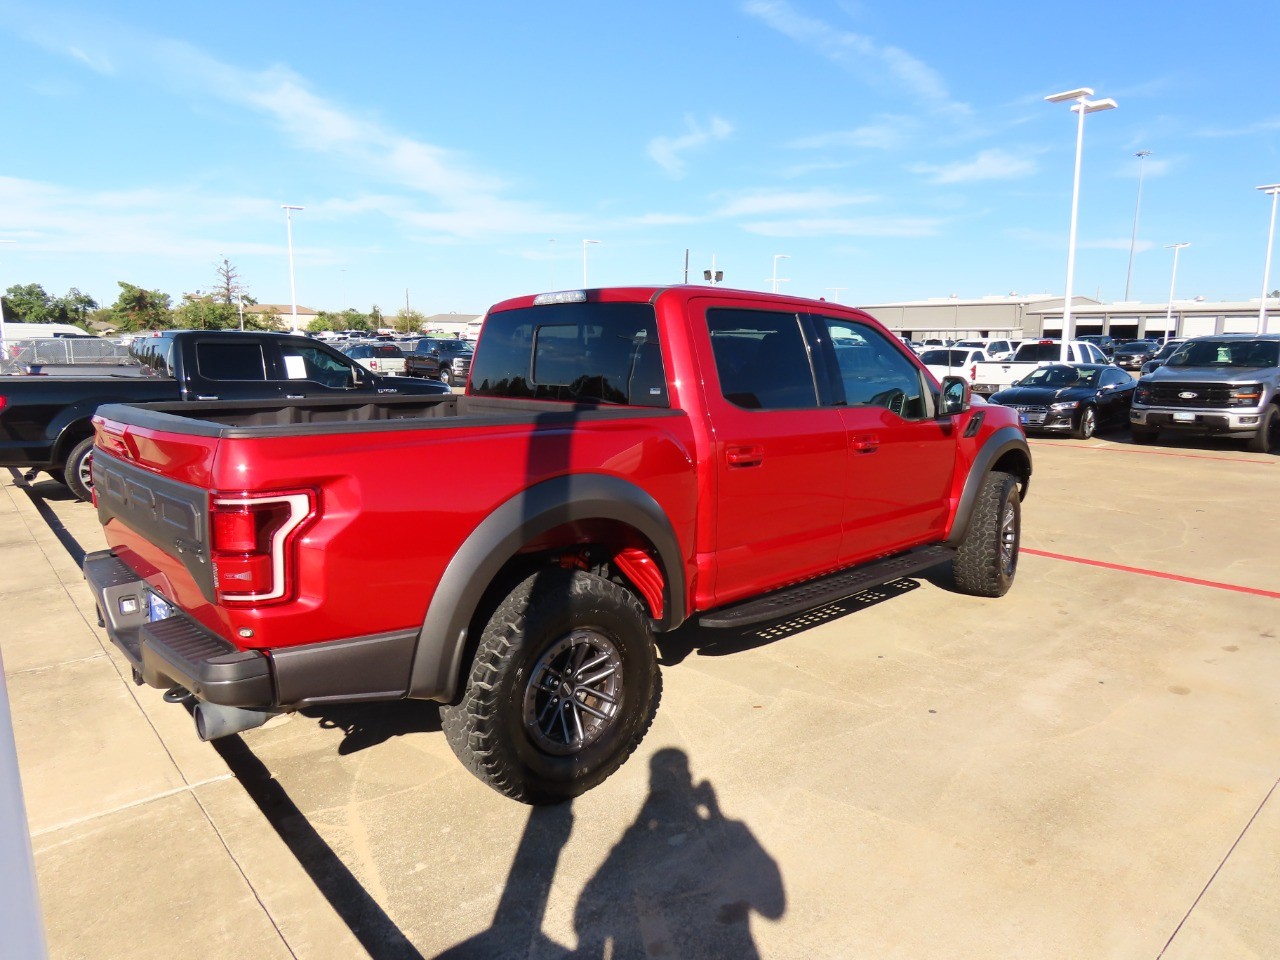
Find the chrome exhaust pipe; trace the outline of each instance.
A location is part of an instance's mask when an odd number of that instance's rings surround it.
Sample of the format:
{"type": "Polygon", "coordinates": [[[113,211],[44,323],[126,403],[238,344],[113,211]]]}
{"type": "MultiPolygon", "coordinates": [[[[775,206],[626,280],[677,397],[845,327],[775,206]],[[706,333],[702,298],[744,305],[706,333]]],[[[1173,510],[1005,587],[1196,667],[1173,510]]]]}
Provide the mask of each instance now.
{"type": "Polygon", "coordinates": [[[205,742],[258,727],[282,711],[264,708],[260,709],[238,708],[200,701],[194,708],[193,713],[197,734],[200,740],[205,742]]]}

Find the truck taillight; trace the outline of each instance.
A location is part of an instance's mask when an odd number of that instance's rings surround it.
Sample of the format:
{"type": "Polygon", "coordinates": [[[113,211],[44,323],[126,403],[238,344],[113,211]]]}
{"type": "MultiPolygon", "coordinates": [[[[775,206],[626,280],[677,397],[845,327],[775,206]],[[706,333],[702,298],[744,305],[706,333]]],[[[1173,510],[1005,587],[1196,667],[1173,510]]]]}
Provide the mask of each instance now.
{"type": "Polygon", "coordinates": [[[970,381],[972,382],[976,381],[976,362],[972,364],[970,372],[970,381]]]}
{"type": "Polygon", "coordinates": [[[291,491],[283,493],[232,495],[214,494],[210,518],[211,544],[215,589],[220,602],[263,604],[289,599],[294,589],[294,546],[305,525],[315,515],[315,497],[311,491],[291,491]]]}

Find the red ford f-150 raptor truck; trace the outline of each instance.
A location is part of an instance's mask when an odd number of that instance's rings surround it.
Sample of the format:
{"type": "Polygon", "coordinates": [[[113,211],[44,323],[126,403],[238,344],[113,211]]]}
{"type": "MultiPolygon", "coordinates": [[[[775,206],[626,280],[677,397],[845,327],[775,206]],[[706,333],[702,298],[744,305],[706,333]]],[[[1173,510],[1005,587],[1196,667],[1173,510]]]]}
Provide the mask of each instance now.
{"type": "Polygon", "coordinates": [[[562,801],[600,783],[632,754],[651,722],[661,689],[653,636],[696,618],[705,627],[737,627],[787,616],[950,560],[959,590],[991,598],[1004,594],[1014,579],[1031,457],[1013,411],[971,400],[963,378],[935,381],[907,349],[866,313],[830,302],[681,285],[573,291],[513,299],[490,309],[463,394],[455,396],[105,406],[99,411],[93,469],[97,507],[110,549],[87,556],[84,569],[111,637],[134,664],[135,680],[193,698],[198,734],[207,739],[252,728],[276,713],[334,703],[413,698],[439,701],[449,744],[474,775],[511,798],[534,803],[562,801]]]}

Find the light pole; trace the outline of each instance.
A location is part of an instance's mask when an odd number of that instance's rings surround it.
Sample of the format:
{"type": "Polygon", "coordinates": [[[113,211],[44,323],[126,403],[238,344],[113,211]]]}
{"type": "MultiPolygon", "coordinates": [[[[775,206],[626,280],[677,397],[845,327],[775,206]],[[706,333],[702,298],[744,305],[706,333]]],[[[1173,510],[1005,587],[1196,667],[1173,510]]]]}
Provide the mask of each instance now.
{"type": "Polygon", "coordinates": [[[1145,158],[1151,155],[1151,150],[1140,150],[1135,155],[1139,160],[1139,179],[1132,236],[1131,241],[1124,300],[1129,302],[1133,266],[1140,209],[1141,203],[1145,158]]]}
{"type": "MultiPolygon", "coordinates": [[[[4,361],[8,359],[4,322],[3,297],[0,293],[0,361],[4,361]]],[[[0,240],[0,243],[8,244],[17,242],[13,240],[0,240]]]]}
{"type": "Polygon", "coordinates": [[[288,244],[289,268],[291,295],[291,329],[297,329],[297,302],[294,274],[294,267],[291,222],[291,212],[305,210],[304,206],[282,205],[282,209],[286,210],[286,217],[288,244]]]}
{"type": "Polygon", "coordinates": [[[550,256],[548,257],[549,267],[549,273],[550,285],[548,289],[552,291],[556,290],[555,281],[555,238],[548,238],[548,242],[550,246],[550,256]]]}
{"type": "Polygon", "coordinates": [[[586,289],[588,284],[587,277],[587,251],[588,245],[601,243],[597,240],[585,239],[582,241],[583,249],[583,288],[586,289]]]}
{"type": "Polygon", "coordinates": [[[1280,196],[1280,183],[1256,187],[1261,191],[1272,196],[1272,206],[1265,261],[1262,294],[1260,306],[1257,333],[1266,333],[1266,309],[1268,293],[1269,277],[1276,219],[1277,200],[1280,196]]]}
{"type": "Polygon", "coordinates": [[[1180,250],[1190,245],[1190,242],[1179,242],[1171,244],[1166,244],[1164,249],[1174,249],[1174,255],[1171,284],[1166,319],[1164,341],[1167,342],[1169,338],[1169,331],[1172,321],[1172,311],[1176,282],[1178,259],[1180,250]]]}
{"type": "Polygon", "coordinates": [[[1072,329],[1072,294],[1082,150],[1085,114],[1116,108],[1117,104],[1112,98],[1093,101],[1088,99],[1095,91],[1091,88],[1079,88],[1045,97],[1046,102],[1053,103],[1075,101],[1070,109],[1078,114],[1078,123],[1069,236],[1065,299],[1062,325],[1060,357],[1062,362],[1067,362],[1072,329]]]}
{"type": "Polygon", "coordinates": [[[777,274],[779,259],[790,259],[790,256],[785,254],[775,254],[773,258],[772,283],[772,292],[776,295],[779,291],[778,284],[781,282],[790,282],[785,278],[779,278],[777,274]]]}

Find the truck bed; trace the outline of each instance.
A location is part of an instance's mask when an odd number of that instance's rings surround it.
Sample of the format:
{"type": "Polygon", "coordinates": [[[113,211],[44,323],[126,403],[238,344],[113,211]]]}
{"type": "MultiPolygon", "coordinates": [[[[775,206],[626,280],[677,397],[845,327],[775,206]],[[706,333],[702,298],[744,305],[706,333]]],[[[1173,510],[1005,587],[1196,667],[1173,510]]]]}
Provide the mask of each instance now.
{"type": "Polygon", "coordinates": [[[522,422],[530,423],[682,416],[679,411],[658,408],[472,397],[459,395],[392,397],[378,400],[330,398],[273,401],[225,401],[169,402],[103,406],[98,413],[103,419],[154,430],[179,429],[183,434],[230,439],[325,433],[342,433],[458,426],[464,418],[469,426],[505,425],[522,422]]]}

